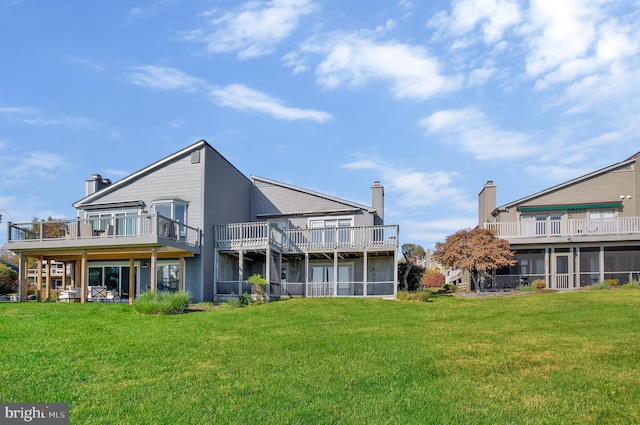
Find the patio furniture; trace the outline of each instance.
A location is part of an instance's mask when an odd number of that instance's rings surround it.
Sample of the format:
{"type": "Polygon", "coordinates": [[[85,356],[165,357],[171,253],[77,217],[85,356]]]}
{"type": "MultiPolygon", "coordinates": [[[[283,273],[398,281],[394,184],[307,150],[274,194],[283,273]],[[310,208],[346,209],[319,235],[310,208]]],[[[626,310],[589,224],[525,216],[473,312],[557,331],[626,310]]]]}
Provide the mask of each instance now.
{"type": "Polygon", "coordinates": [[[81,287],[71,287],[66,290],[62,291],[58,294],[58,302],[73,302],[80,301],[81,295],[81,287]]]}

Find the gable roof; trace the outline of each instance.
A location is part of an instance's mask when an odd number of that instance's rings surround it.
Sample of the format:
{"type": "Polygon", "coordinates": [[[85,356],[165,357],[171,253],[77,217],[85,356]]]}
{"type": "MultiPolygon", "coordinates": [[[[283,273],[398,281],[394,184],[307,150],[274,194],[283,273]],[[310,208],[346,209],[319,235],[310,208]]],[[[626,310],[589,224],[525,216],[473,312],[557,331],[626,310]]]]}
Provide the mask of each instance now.
{"type": "Polygon", "coordinates": [[[551,187],[509,203],[496,208],[497,211],[505,208],[510,208],[556,191],[590,179],[617,169],[634,163],[640,154],[639,152],[625,160],[587,174],[557,185],[551,187]]]}
{"type": "Polygon", "coordinates": [[[1,263],[9,267],[17,272],[19,271],[19,267],[10,261],[2,259],[0,259],[0,263],[1,263]]]}
{"type": "MultiPolygon", "coordinates": [[[[328,200],[342,204],[351,209],[357,209],[364,210],[370,213],[374,213],[376,210],[372,207],[342,199],[318,192],[306,189],[296,186],[281,182],[252,175],[251,178],[254,183],[258,181],[281,187],[298,192],[328,200]]],[[[309,213],[300,211],[299,213],[309,213]]]]}
{"type": "MultiPolygon", "coordinates": [[[[213,148],[209,143],[203,139],[195,143],[148,166],[92,194],[87,196],[73,204],[73,208],[79,208],[91,203],[95,200],[107,194],[117,190],[121,187],[141,177],[149,174],[171,162],[178,158],[188,155],[195,151],[204,147],[207,147],[213,150],[230,165],[237,170],[238,169],[213,148]]],[[[244,176],[244,174],[239,171],[238,172],[244,176]]],[[[138,201],[130,201],[134,203],[138,201]]]]}

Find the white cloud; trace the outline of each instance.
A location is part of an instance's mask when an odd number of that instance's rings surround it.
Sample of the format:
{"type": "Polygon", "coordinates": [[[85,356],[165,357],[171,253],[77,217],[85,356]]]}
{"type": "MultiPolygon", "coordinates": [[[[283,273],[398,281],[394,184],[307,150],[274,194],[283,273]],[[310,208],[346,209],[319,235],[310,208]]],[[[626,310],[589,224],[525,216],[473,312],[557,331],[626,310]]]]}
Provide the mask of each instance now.
{"type": "Polygon", "coordinates": [[[433,250],[436,242],[444,242],[446,237],[460,230],[465,229],[472,228],[477,225],[477,217],[469,216],[461,216],[444,219],[420,221],[415,220],[401,219],[399,223],[401,229],[403,240],[410,241],[425,241],[423,248],[433,250]]]}
{"type": "Polygon", "coordinates": [[[362,159],[342,165],[342,168],[355,170],[374,169],[379,173],[388,193],[394,193],[394,197],[399,198],[398,204],[406,209],[422,208],[443,203],[454,205],[459,209],[473,210],[475,203],[469,200],[465,193],[456,186],[462,177],[455,171],[441,171],[437,170],[423,171],[417,171],[398,166],[384,161],[373,159],[362,159]]]}
{"type": "Polygon", "coordinates": [[[435,28],[440,32],[455,38],[470,33],[480,25],[485,43],[496,43],[502,39],[505,32],[521,22],[521,12],[517,1],[513,0],[458,0],[453,2],[453,7],[450,14],[442,11],[434,15],[429,21],[428,25],[435,28]]]}
{"type": "Polygon", "coordinates": [[[498,160],[522,158],[533,154],[538,150],[533,145],[531,136],[523,132],[509,131],[499,129],[480,112],[472,108],[456,110],[447,110],[439,111],[419,121],[419,125],[426,129],[428,136],[439,135],[447,142],[455,145],[463,151],[473,154],[476,159],[485,160],[498,160]]]}
{"type": "Polygon", "coordinates": [[[193,91],[203,86],[207,85],[206,81],[188,74],[178,69],[174,68],[149,65],[139,66],[132,68],[138,71],[130,74],[130,79],[133,84],[145,87],[167,90],[178,90],[193,91]]]}
{"type": "Polygon", "coordinates": [[[96,71],[102,71],[106,70],[106,67],[95,62],[89,60],[85,58],[78,56],[74,56],[69,58],[71,62],[86,66],[96,71]]]}
{"type": "Polygon", "coordinates": [[[301,52],[321,54],[325,58],[316,66],[316,76],[319,84],[328,89],[333,89],[343,84],[350,84],[357,87],[376,81],[390,82],[393,94],[398,98],[424,100],[437,94],[453,90],[461,86],[461,80],[456,77],[447,77],[442,74],[437,58],[429,54],[424,47],[400,43],[395,41],[379,42],[365,34],[352,33],[350,34],[338,34],[325,41],[310,41],[303,45],[301,52]]]}
{"type": "Polygon", "coordinates": [[[13,184],[17,182],[38,179],[51,179],[55,177],[55,173],[63,171],[68,167],[67,163],[63,157],[49,152],[37,151],[30,151],[15,157],[10,161],[6,160],[1,161],[2,167],[0,167],[0,187],[3,184],[13,184]]]}
{"type": "Polygon", "coordinates": [[[215,10],[206,14],[215,16],[209,21],[214,31],[197,30],[190,33],[187,38],[206,42],[208,51],[212,53],[218,53],[237,52],[238,58],[243,59],[252,58],[269,54],[274,50],[276,45],[291,35],[299,25],[301,17],[311,13],[315,10],[315,6],[311,0],[273,0],[269,1],[250,1],[241,5],[238,11],[224,13],[219,17],[215,10]]]}
{"type": "Polygon", "coordinates": [[[61,126],[73,129],[80,128],[86,128],[98,126],[95,122],[85,117],[79,116],[67,116],[63,115],[51,116],[44,113],[36,108],[28,107],[12,107],[0,107],[0,118],[2,118],[30,125],[43,126],[61,126]]]}
{"type": "Polygon", "coordinates": [[[307,119],[323,123],[333,118],[329,113],[317,110],[293,108],[284,106],[280,100],[272,98],[261,92],[252,89],[240,84],[233,84],[224,87],[212,89],[210,93],[212,97],[218,104],[240,110],[251,110],[268,114],[278,119],[290,120],[300,120],[307,119]]]}

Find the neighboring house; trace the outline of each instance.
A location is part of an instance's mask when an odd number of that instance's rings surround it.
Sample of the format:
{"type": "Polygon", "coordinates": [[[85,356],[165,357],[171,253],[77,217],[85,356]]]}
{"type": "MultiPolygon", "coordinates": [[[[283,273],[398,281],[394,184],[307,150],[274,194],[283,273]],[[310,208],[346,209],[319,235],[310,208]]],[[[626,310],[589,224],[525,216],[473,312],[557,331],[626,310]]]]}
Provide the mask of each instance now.
{"type": "Polygon", "coordinates": [[[491,180],[486,183],[479,195],[479,226],[496,230],[497,236],[508,240],[518,262],[515,266],[499,272],[494,282],[497,287],[514,287],[521,283],[531,283],[535,280],[545,280],[547,288],[566,290],[576,289],[609,279],[616,279],[622,284],[640,278],[640,166],[638,153],[631,158],[501,206],[496,208],[496,187],[491,180]]]}
{"type": "MultiPolygon", "coordinates": [[[[267,290],[271,297],[298,296],[372,296],[391,297],[396,294],[398,226],[384,224],[384,189],[377,181],[372,188],[372,206],[363,205],[282,183],[258,177],[247,178],[205,141],[200,141],[115,183],[96,174],[87,181],[85,197],[74,204],[78,218],[35,223],[9,223],[7,248],[21,256],[21,269],[25,271],[27,257],[34,257],[43,264],[59,262],[69,266],[70,286],[82,288],[80,300],[85,301],[88,286],[105,287],[132,302],[137,294],[147,291],[190,291],[195,301],[221,300],[252,290],[246,279],[257,272],[268,280],[267,290]]],[[[40,282],[47,298],[52,287],[50,282],[40,282]]]]}

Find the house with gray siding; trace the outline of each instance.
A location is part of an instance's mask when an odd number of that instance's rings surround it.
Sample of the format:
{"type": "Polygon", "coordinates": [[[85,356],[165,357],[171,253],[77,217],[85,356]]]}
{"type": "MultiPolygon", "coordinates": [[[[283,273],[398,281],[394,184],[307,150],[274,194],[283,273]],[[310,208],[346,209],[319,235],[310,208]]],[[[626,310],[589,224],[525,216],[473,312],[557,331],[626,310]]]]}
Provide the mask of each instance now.
{"type": "Polygon", "coordinates": [[[127,299],[131,303],[138,294],[147,291],[189,291],[196,301],[224,300],[253,290],[246,280],[253,274],[260,274],[268,280],[267,292],[271,298],[295,296],[395,296],[398,226],[384,224],[384,188],[377,182],[371,187],[372,206],[363,205],[261,177],[247,177],[205,141],[200,141],[114,183],[96,174],[86,181],[86,195],[73,205],[77,212],[76,218],[28,223],[8,223],[8,239],[6,247],[20,256],[20,278],[26,296],[27,260],[32,257],[46,268],[36,275],[38,293],[44,300],[57,290],[46,264],[63,264],[68,275],[62,289],[75,288],[80,302],[90,300],[96,293],[102,299],[127,299]]]}
{"type": "Polygon", "coordinates": [[[493,229],[498,237],[508,240],[518,262],[512,268],[501,270],[494,278],[494,286],[500,288],[517,286],[521,281],[530,283],[536,280],[544,280],[547,288],[562,290],[573,290],[609,279],[617,279],[620,285],[640,278],[640,178],[639,153],[623,161],[505,204],[496,207],[497,187],[492,181],[487,182],[478,196],[479,226],[493,229]]]}

